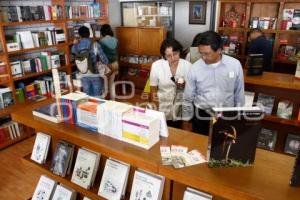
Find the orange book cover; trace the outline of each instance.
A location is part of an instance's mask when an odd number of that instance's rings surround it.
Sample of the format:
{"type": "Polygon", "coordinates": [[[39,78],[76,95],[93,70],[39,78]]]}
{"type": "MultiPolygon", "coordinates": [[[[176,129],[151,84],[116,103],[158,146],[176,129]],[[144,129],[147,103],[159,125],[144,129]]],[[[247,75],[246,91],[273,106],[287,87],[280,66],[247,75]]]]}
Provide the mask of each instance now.
{"type": "Polygon", "coordinates": [[[98,103],[92,102],[88,101],[90,102],[81,103],[83,104],[78,105],[78,108],[92,113],[96,113],[97,111],[97,107],[98,103]]]}
{"type": "Polygon", "coordinates": [[[300,109],[299,107],[298,116],[298,121],[300,121],[300,109]]]}

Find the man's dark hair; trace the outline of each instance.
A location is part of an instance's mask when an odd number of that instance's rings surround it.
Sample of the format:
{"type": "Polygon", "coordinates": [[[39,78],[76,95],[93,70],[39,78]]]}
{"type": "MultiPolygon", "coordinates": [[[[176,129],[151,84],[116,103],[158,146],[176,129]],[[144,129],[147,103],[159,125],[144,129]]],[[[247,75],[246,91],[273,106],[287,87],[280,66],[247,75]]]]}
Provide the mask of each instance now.
{"type": "Polygon", "coordinates": [[[183,47],[177,40],[168,38],[169,39],[165,39],[162,43],[160,49],[161,56],[162,55],[165,59],[165,50],[170,47],[172,47],[173,51],[179,51],[181,56],[183,48],[183,47]]]}
{"type": "Polygon", "coordinates": [[[89,30],[86,26],[82,26],[78,29],[78,33],[81,38],[89,38],[90,34],[89,30]]]}
{"type": "Polygon", "coordinates": [[[113,37],[113,35],[114,35],[110,25],[109,24],[106,24],[102,25],[102,26],[100,30],[101,35],[104,37],[107,35],[109,35],[113,37]]]}
{"type": "Polygon", "coordinates": [[[195,46],[203,45],[207,45],[211,46],[211,48],[215,51],[216,51],[221,48],[222,50],[222,42],[221,38],[219,34],[213,31],[207,31],[200,34],[197,34],[193,42],[195,46]]]}

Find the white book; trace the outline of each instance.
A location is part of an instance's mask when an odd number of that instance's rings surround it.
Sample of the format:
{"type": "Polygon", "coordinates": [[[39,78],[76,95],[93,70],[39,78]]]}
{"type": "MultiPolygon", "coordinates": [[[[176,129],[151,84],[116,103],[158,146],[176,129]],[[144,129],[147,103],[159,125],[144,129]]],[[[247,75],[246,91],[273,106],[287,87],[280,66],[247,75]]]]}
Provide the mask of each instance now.
{"type": "Polygon", "coordinates": [[[14,122],[12,122],[16,131],[16,133],[17,137],[21,137],[21,132],[20,131],[19,124],[18,123],[13,121],[14,122]]]}
{"type": "Polygon", "coordinates": [[[53,180],[44,175],[43,174],[40,178],[34,193],[32,199],[33,200],[42,200],[40,199],[46,200],[50,200],[54,190],[56,186],[56,182],[53,180]]]}
{"type": "Polygon", "coordinates": [[[201,192],[199,191],[188,187],[185,191],[184,194],[183,200],[210,200],[212,199],[212,195],[211,195],[207,193],[201,192]]]}
{"type": "Polygon", "coordinates": [[[73,172],[72,176],[71,181],[72,182],[86,189],[90,189],[92,185],[93,180],[92,179],[96,176],[94,175],[96,166],[100,164],[96,162],[99,161],[99,154],[98,155],[92,152],[82,148],[81,147],[78,151],[78,152],[73,172]]]}
{"type": "Polygon", "coordinates": [[[253,105],[254,98],[255,94],[255,92],[246,91],[244,92],[245,96],[245,102],[244,106],[247,107],[252,107],[253,105]]]}
{"type": "Polygon", "coordinates": [[[38,163],[43,164],[45,163],[47,156],[49,148],[51,137],[51,136],[45,134],[40,132],[39,131],[36,135],[36,137],[32,152],[31,156],[31,160],[32,160],[38,163]]]}
{"type": "Polygon", "coordinates": [[[83,200],[91,200],[91,199],[85,196],[84,196],[83,200]]]}
{"type": "Polygon", "coordinates": [[[23,50],[24,49],[34,48],[35,46],[34,47],[34,42],[32,36],[31,31],[19,31],[21,32],[16,32],[17,35],[19,35],[21,42],[23,50]]]}
{"type": "Polygon", "coordinates": [[[132,111],[132,106],[124,103],[119,103],[113,108],[112,113],[112,122],[111,126],[112,130],[110,135],[114,138],[120,140],[122,140],[122,122],[123,114],[127,113],[131,111],[132,111]]]}
{"type": "Polygon", "coordinates": [[[77,195],[76,191],[63,185],[57,185],[55,190],[53,196],[52,200],[74,200],[76,199],[76,195],[77,195]]]}
{"type": "Polygon", "coordinates": [[[158,119],[151,117],[147,116],[144,114],[139,114],[132,112],[123,115],[122,125],[123,129],[122,137],[123,141],[139,146],[146,149],[150,149],[153,145],[157,143],[159,140],[160,121],[158,119]]]}
{"type": "Polygon", "coordinates": [[[160,120],[160,136],[164,137],[168,137],[169,136],[168,127],[166,121],[165,113],[164,112],[148,109],[147,108],[145,113],[147,116],[151,116],[160,120]]]}
{"type": "Polygon", "coordinates": [[[164,187],[164,184],[165,178],[162,176],[154,174],[141,170],[136,170],[135,172],[130,195],[130,200],[141,199],[161,200],[164,187]]]}
{"type": "Polygon", "coordinates": [[[123,194],[124,195],[125,194],[128,177],[130,168],[130,165],[116,160],[111,159],[107,159],[102,177],[101,182],[99,189],[98,194],[99,195],[107,199],[114,200],[120,200],[123,194]]]}

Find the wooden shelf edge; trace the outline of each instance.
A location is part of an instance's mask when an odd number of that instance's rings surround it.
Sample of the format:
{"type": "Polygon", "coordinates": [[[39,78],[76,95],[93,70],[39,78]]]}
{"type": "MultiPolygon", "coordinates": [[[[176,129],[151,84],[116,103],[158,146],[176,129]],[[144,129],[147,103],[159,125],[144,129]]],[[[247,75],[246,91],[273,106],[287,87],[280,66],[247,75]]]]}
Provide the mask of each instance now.
{"type": "Polygon", "coordinates": [[[99,185],[94,186],[94,187],[91,189],[95,191],[87,190],[85,189],[76,184],[71,182],[70,180],[65,177],[62,177],[54,174],[48,169],[50,165],[49,166],[45,165],[41,165],[37,163],[36,163],[30,159],[31,155],[30,153],[22,158],[21,159],[24,164],[29,167],[32,167],[37,169],[42,173],[53,179],[58,182],[72,188],[73,189],[79,193],[92,199],[102,200],[106,200],[104,198],[97,195],[96,191],[98,191],[99,185]]]}
{"type": "Polygon", "coordinates": [[[25,53],[33,51],[41,50],[50,48],[54,48],[57,47],[55,48],[63,47],[67,45],[67,42],[63,42],[65,43],[61,43],[54,45],[50,45],[39,47],[24,49],[19,50],[15,51],[7,52],[8,55],[16,55],[25,53]]]}
{"type": "Polygon", "coordinates": [[[40,24],[56,23],[62,23],[66,22],[62,19],[60,20],[34,20],[30,21],[16,22],[1,22],[0,25],[3,26],[14,26],[25,25],[40,24]]]}
{"type": "Polygon", "coordinates": [[[106,20],[109,18],[106,16],[102,16],[98,17],[95,17],[91,18],[87,17],[73,18],[72,19],[68,18],[65,20],[69,22],[75,21],[79,21],[94,20],[106,20]]]}
{"type": "Polygon", "coordinates": [[[127,66],[141,69],[150,70],[152,65],[152,63],[145,63],[141,64],[133,63],[124,62],[120,62],[120,64],[118,64],[122,67],[123,65],[124,67],[127,66]]]}
{"type": "Polygon", "coordinates": [[[285,125],[293,126],[298,127],[300,127],[300,121],[299,121],[296,119],[286,119],[271,115],[265,115],[263,119],[263,120],[277,123],[285,125]]]}
{"type": "MultiPolygon", "coordinates": [[[[49,70],[41,71],[43,72],[30,73],[26,75],[19,77],[14,77],[13,79],[14,81],[18,81],[26,79],[35,77],[50,73],[51,73],[51,69],[47,69],[49,70]]],[[[63,70],[67,68],[67,66],[61,66],[63,67],[59,67],[58,70],[63,70]]]]}

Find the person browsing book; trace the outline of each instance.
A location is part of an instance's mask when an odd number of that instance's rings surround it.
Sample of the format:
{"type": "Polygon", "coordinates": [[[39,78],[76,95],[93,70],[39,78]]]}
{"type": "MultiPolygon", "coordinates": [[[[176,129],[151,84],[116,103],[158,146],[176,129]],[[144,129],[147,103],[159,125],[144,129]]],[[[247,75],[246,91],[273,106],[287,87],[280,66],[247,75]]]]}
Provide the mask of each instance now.
{"type": "Polygon", "coordinates": [[[111,95],[112,93],[112,88],[111,88],[114,81],[115,77],[119,72],[118,73],[119,68],[118,61],[117,46],[118,48],[118,41],[114,36],[111,26],[109,24],[105,24],[101,26],[100,32],[102,37],[100,41],[99,42],[101,46],[111,65],[111,72],[108,76],[108,91],[111,95]]]}
{"type": "Polygon", "coordinates": [[[71,51],[75,56],[75,58],[79,56],[82,52],[87,52],[88,54],[88,59],[90,59],[91,63],[91,69],[89,68],[80,74],[80,76],[82,84],[83,92],[91,96],[98,96],[98,97],[102,95],[103,87],[103,80],[100,76],[97,64],[98,58],[101,63],[108,65],[109,61],[103,51],[99,43],[93,43],[91,39],[89,38],[90,34],[89,30],[86,26],[82,26],[78,29],[78,33],[80,37],[79,39],[74,39],[73,44],[71,51]]]}
{"type": "Polygon", "coordinates": [[[195,43],[198,47],[201,58],[193,64],[187,75],[183,98],[183,120],[184,118],[183,128],[188,130],[192,129],[193,132],[200,133],[208,136],[210,117],[209,110],[214,107],[226,107],[243,106],[245,101],[244,96],[244,80],[242,66],[238,60],[229,56],[221,54],[222,48],[222,41],[220,35],[213,31],[208,31],[196,36],[195,43]],[[188,122],[190,119],[192,123],[192,127],[191,128],[188,122]]]}
{"type": "Polygon", "coordinates": [[[272,57],[272,47],[271,43],[267,39],[263,33],[260,29],[251,29],[250,32],[249,40],[250,40],[248,51],[248,54],[263,54],[263,65],[264,71],[271,71],[272,67],[271,65],[272,57]]]}
{"type": "Polygon", "coordinates": [[[160,52],[163,57],[163,59],[158,60],[153,63],[151,68],[150,75],[150,85],[151,101],[155,103],[159,111],[161,111],[165,113],[168,126],[171,126],[177,128],[181,128],[181,112],[182,96],[187,73],[190,68],[191,63],[185,60],[180,58],[182,51],[183,47],[177,40],[173,39],[165,39],[162,43],[160,48],[160,52]]]}

